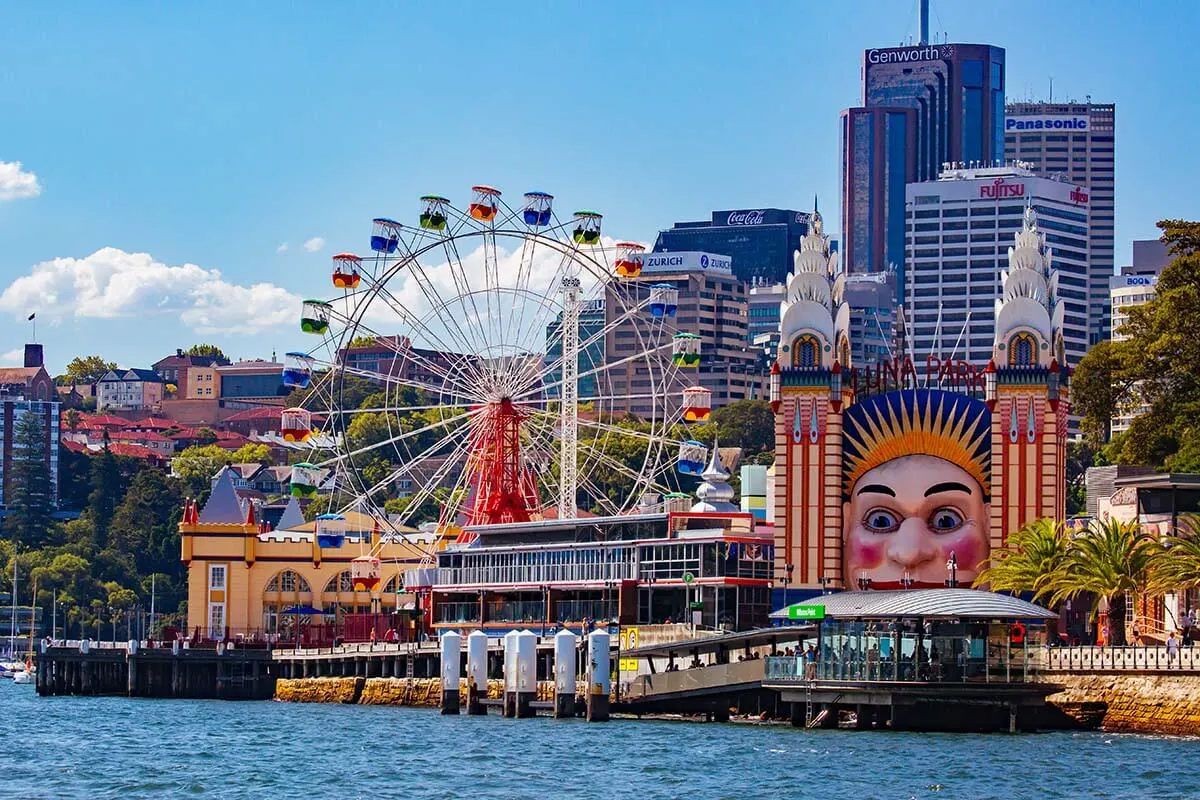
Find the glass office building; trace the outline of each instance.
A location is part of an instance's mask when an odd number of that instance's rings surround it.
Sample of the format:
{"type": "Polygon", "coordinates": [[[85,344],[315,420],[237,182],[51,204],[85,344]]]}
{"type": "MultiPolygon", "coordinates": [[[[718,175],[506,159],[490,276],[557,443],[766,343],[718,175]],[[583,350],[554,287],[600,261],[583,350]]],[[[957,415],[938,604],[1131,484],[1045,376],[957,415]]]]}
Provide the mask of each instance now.
{"type": "Polygon", "coordinates": [[[799,249],[800,239],[808,233],[810,213],[784,209],[755,209],[714,211],[708,221],[678,222],[671,228],[660,232],[652,252],[698,251],[728,256],[732,259],[733,274],[741,281],[756,285],[784,283],[792,267],[792,254],[799,249]]]}
{"type": "Polygon", "coordinates": [[[862,104],[843,113],[842,146],[842,233],[844,264],[850,273],[879,272],[895,268],[901,293],[907,284],[903,243],[904,189],[895,185],[903,173],[906,181],[935,181],[946,162],[968,162],[979,166],[992,165],[1004,157],[1004,96],[1005,50],[988,45],[968,44],[926,44],[918,46],[867,50],[864,54],[862,104]],[[912,111],[902,117],[900,109],[912,111]]]}

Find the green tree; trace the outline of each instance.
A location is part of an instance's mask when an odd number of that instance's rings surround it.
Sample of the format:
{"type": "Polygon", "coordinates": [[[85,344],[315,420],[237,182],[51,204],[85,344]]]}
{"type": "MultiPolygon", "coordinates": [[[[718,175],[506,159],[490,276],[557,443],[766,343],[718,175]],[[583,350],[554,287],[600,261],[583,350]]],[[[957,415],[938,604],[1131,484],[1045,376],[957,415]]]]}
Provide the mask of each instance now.
{"type": "Polygon", "coordinates": [[[62,415],[62,423],[71,433],[75,433],[81,421],[81,413],[76,409],[72,408],[64,411],[62,415]]]}
{"type": "Polygon", "coordinates": [[[775,416],[766,400],[738,400],[714,410],[711,416],[711,423],[715,425],[718,439],[723,447],[741,447],[747,460],[760,453],[768,451],[775,452],[775,416]]]}
{"type": "Polygon", "coordinates": [[[1073,407],[1085,414],[1085,428],[1094,439],[1116,409],[1136,403],[1148,405],[1150,412],[1135,419],[1115,455],[1119,462],[1174,468],[1169,459],[1177,453],[1184,452],[1179,463],[1200,464],[1200,426],[1193,421],[1200,410],[1200,223],[1177,220],[1159,221],[1162,237],[1174,258],[1159,277],[1154,300],[1129,310],[1129,320],[1120,333],[1127,339],[1094,349],[1079,364],[1072,387],[1073,407]]]}
{"type": "Polygon", "coordinates": [[[1094,520],[1085,533],[1072,538],[1066,554],[1056,569],[1044,577],[1040,588],[1051,604],[1056,606],[1065,600],[1087,595],[1107,602],[1112,644],[1118,647],[1126,643],[1125,627],[1127,596],[1140,597],[1152,593],[1159,584],[1156,572],[1161,564],[1162,548],[1157,539],[1138,524],[1110,520],[1094,520]]]}
{"type": "Polygon", "coordinates": [[[97,355],[74,357],[68,364],[64,374],[56,377],[56,382],[62,385],[94,383],[100,379],[106,373],[117,368],[117,363],[105,360],[97,355]]]}
{"type": "Polygon", "coordinates": [[[373,347],[376,342],[376,337],[372,336],[358,336],[353,338],[349,346],[352,348],[373,347]]]}
{"type": "Polygon", "coordinates": [[[184,351],[184,355],[206,358],[226,364],[231,363],[219,346],[208,344],[194,344],[184,351]]]}
{"type": "Polygon", "coordinates": [[[232,463],[243,464],[249,464],[254,463],[266,465],[272,465],[269,446],[254,442],[243,445],[230,455],[229,459],[232,463]]]}
{"type": "Polygon", "coordinates": [[[184,481],[189,496],[196,498],[205,497],[210,490],[212,479],[223,465],[230,462],[230,453],[215,445],[210,444],[188,447],[176,456],[172,462],[173,471],[184,481]]]}
{"type": "Polygon", "coordinates": [[[136,476],[114,514],[109,529],[109,544],[120,552],[132,555],[138,574],[146,574],[157,572],[180,574],[180,544],[178,525],[184,498],[181,483],[158,470],[144,470],[136,476]]]}
{"type": "Polygon", "coordinates": [[[1010,535],[1005,546],[992,551],[986,566],[978,575],[974,583],[975,587],[986,586],[995,591],[1018,593],[1032,593],[1035,602],[1047,598],[1052,592],[1047,584],[1048,580],[1060,570],[1067,556],[1070,541],[1063,523],[1050,519],[1038,519],[1024,526],[1010,535]]]}
{"type": "Polygon", "coordinates": [[[11,493],[8,499],[10,514],[5,524],[14,538],[26,547],[41,547],[45,544],[53,522],[54,498],[53,485],[47,453],[47,429],[40,413],[28,409],[18,419],[14,432],[14,448],[11,471],[8,479],[11,493]]]}
{"type": "Polygon", "coordinates": [[[104,437],[104,448],[91,459],[91,492],[88,497],[88,516],[93,526],[96,547],[101,550],[107,545],[108,527],[121,495],[121,477],[119,464],[108,448],[107,432],[104,437]]]}

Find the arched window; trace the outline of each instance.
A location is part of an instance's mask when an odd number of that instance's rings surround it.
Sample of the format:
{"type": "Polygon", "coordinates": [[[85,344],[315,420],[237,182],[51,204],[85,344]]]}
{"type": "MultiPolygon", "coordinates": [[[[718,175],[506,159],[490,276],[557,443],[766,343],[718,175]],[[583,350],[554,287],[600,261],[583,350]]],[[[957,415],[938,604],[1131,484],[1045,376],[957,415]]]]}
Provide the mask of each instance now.
{"type": "Polygon", "coordinates": [[[840,364],[844,367],[850,367],[851,355],[850,344],[848,338],[844,335],[840,338],[839,349],[839,358],[840,364]]]}
{"type": "Polygon", "coordinates": [[[297,592],[306,593],[311,592],[311,588],[305,578],[293,570],[286,570],[273,577],[266,586],[264,592],[269,593],[293,593],[297,592]]]}
{"type": "Polygon", "coordinates": [[[325,594],[354,593],[352,576],[350,570],[346,570],[330,578],[324,589],[325,594]]]}
{"type": "Polygon", "coordinates": [[[1037,343],[1032,333],[1022,332],[1013,336],[1009,342],[1009,357],[1008,362],[1010,367],[1027,367],[1036,365],[1037,343]]]}
{"type": "Polygon", "coordinates": [[[816,337],[810,334],[805,334],[794,340],[792,347],[792,367],[797,368],[814,368],[820,366],[820,344],[816,337]]]}

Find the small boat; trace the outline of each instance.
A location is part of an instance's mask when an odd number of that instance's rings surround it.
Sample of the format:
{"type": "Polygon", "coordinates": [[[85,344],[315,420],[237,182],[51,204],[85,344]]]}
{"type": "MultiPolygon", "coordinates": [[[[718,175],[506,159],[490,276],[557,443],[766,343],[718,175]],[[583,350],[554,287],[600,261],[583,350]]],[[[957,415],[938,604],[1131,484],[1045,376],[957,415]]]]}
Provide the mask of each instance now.
{"type": "Polygon", "coordinates": [[[34,674],[31,670],[23,669],[14,673],[12,679],[14,684],[34,684],[34,674]]]}

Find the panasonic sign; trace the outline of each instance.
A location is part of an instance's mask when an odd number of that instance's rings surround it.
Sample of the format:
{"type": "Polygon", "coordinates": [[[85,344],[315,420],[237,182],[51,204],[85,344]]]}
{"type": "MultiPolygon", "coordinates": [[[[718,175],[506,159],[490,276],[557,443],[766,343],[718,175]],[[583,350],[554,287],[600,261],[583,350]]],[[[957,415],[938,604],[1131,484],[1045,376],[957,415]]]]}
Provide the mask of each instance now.
{"type": "Polygon", "coordinates": [[[643,256],[643,272],[679,272],[700,271],[732,274],[731,257],[696,251],[671,252],[648,253],[643,256]]]}
{"type": "Polygon", "coordinates": [[[1042,115],[1038,116],[1010,116],[1006,118],[1005,125],[1006,131],[1074,130],[1079,131],[1085,131],[1089,129],[1089,118],[1085,116],[1063,115],[1042,115]]]}

